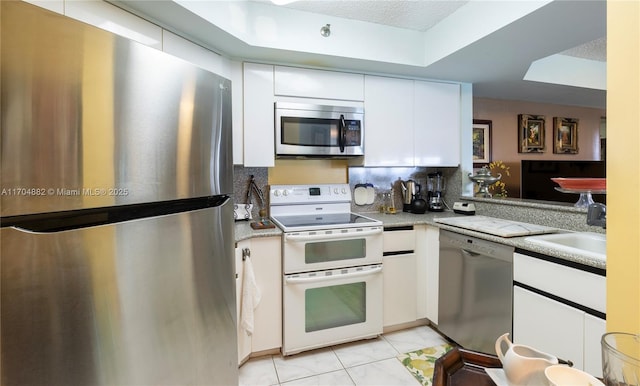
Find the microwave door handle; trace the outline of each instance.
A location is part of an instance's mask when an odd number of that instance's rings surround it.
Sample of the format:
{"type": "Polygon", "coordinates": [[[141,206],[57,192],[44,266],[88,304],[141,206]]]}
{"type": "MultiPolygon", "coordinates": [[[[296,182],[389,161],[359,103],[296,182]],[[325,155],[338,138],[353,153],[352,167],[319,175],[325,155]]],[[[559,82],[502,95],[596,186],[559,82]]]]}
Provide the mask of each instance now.
{"type": "Polygon", "coordinates": [[[344,116],[342,113],[340,116],[338,135],[338,140],[341,154],[342,153],[343,153],[345,149],[346,137],[346,128],[344,116]]]}

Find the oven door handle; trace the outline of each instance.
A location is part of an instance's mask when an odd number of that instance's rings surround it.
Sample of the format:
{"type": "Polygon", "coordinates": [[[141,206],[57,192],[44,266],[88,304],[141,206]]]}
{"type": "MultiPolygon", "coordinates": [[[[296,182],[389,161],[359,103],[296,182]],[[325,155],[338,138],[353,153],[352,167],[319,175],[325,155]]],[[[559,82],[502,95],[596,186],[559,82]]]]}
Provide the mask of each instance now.
{"type": "Polygon", "coordinates": [[[380,266],[373,269],[369,270],[343,274],[326,276],[320,276],[303,278],[289,277],[285,276],[285,282],[288,284],[298,284],[318,282],[334,280],[338,279],[351,278],[376,274],[381,273],[383,268],[384,267],[380,266]]]}
{"type": "Polygon", "coordinates": [[[383,229],[377,228],[378,229],[368,230],[357,232],[336,233],[328,234],[315,234],[311,235],[289,234],[285,234],[285,239],[288,241],[305,241],[322,240],[326,240],[348,238],[358,238],[364,236],[368,236],[372,235],[381,234],[383,229]]]}

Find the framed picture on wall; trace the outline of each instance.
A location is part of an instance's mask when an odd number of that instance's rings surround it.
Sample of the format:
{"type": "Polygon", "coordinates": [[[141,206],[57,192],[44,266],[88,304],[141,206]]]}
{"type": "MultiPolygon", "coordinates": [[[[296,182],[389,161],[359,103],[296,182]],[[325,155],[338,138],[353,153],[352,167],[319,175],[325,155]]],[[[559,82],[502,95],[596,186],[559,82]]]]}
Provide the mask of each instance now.
{"type": "Polygon", "coordinates": [[[474,167],[479,167],[483,164],[491,163],[491,138],[492,120],[479,120],[473,119],[472,139],[473,159],[474,167]]]}
{"type": "Polygon", "coordinates": [[[578,154],[578,119],[571,118],[553,117],[553,129],[554,143],[553,152],[559,154],[578,154]]]}
{"type": "Polygon", "coordinates": [[[518,114],[518,153],[540,153],[545,151],[545,117],[538,115],[518,114]]]}

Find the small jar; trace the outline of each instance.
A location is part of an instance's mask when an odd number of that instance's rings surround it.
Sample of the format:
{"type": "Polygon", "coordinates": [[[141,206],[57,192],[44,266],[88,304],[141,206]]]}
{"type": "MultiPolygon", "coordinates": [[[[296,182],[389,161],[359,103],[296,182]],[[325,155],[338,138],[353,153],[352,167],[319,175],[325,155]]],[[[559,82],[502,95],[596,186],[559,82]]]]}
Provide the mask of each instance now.
{"type": "Polygon", "coordinates": [[[392,191],[384,191],[382,194],[382,204],[380,208],[380,212],[382,213],[391,214],[395,214],[396,212],[394,200],[393,193],[392,191]]]}

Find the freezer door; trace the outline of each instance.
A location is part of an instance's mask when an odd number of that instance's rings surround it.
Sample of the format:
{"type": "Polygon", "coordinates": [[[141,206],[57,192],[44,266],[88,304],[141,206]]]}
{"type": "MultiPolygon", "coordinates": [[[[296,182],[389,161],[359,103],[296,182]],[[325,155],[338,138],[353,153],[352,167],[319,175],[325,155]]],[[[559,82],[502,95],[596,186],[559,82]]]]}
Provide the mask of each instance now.
{"type": "Polygon", "coordinates": [[[8,216],[171,200],[232,193],[231,106],[231,82],[173,56],[69,18],[21,1],[2,1],[1,24],[1,141],[1,217],[8,216]]]}
{"type": "Polygon", "coordinates": [[[224,206],[114,224],[53,233],[33,233],[10,228],[1,228],[1,363],[2,385],[234,385],[238,382],[237,357],[232,205],[228,201],[224,206]]]}

